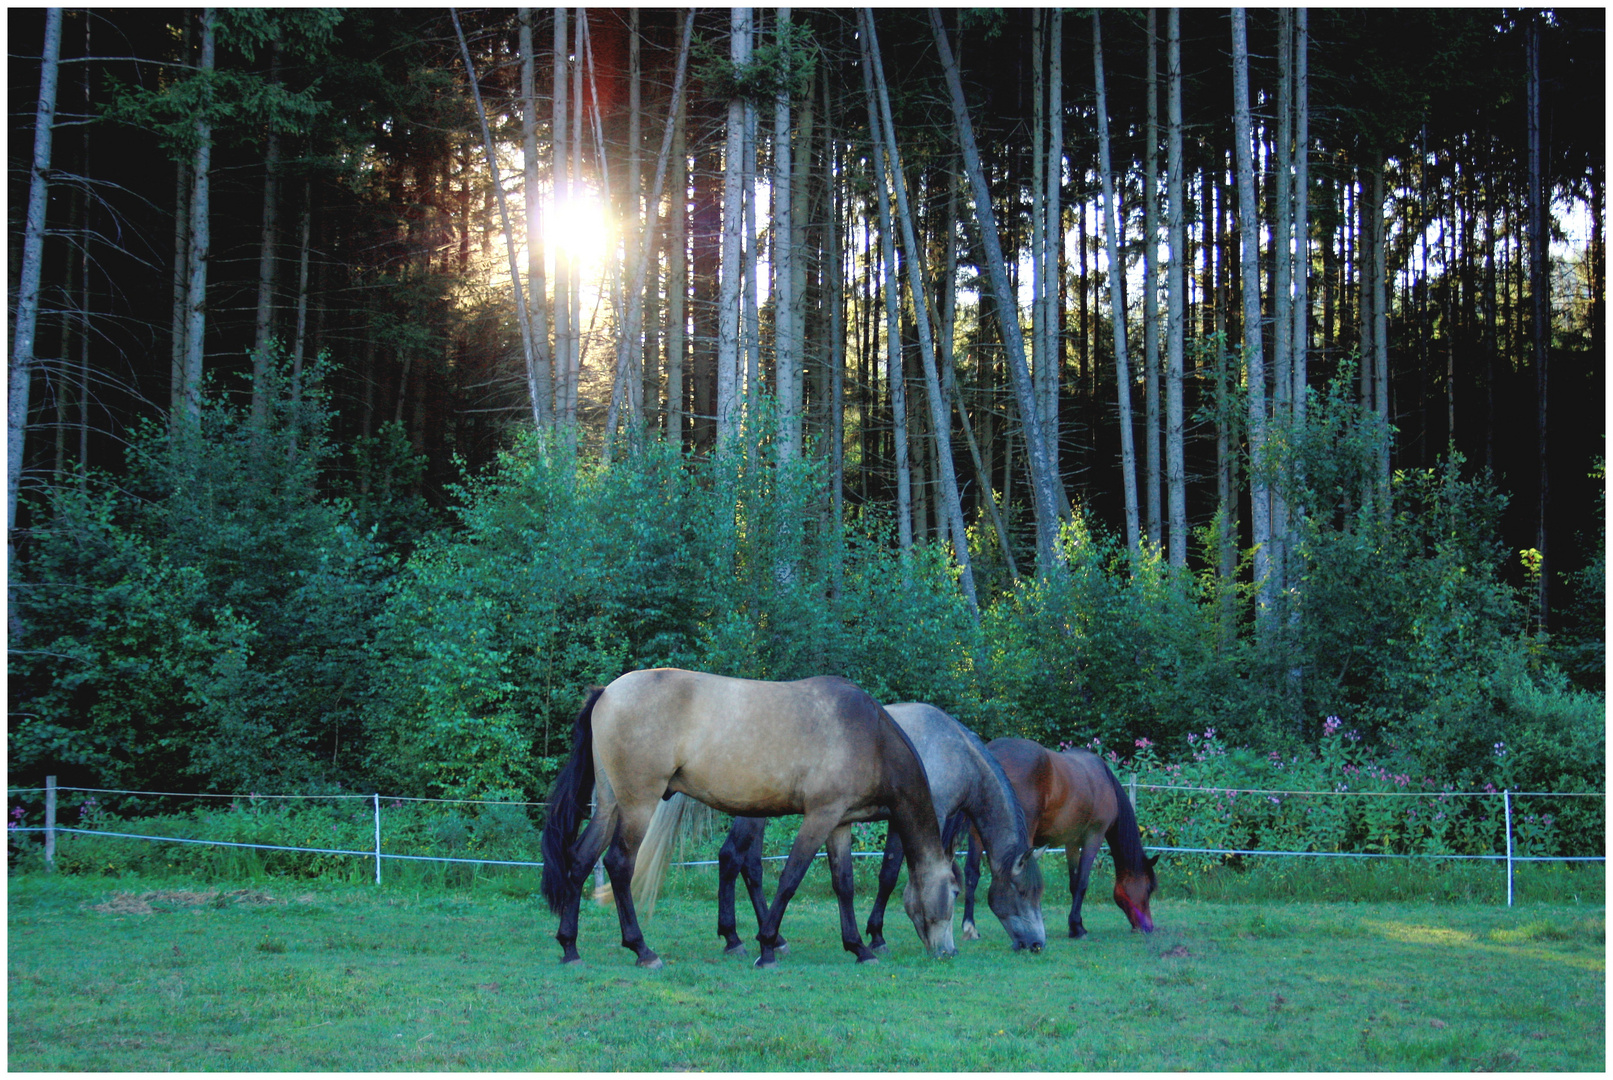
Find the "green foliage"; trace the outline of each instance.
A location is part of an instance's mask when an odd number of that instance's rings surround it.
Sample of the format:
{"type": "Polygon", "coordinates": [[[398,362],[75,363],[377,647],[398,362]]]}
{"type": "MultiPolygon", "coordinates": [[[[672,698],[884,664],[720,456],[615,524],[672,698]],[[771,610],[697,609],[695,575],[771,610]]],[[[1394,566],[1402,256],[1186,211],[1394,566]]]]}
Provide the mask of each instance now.
{"type": "Polygon", "coordinates": [[[17,566],[11,629],[11,694],[18,717],[8,734],[12,774],[33,777],[65,768],[109,786],[146,789],[176,785],[182,790],[315,790],[350,775],[357,706],[372,619],[391,566],[369,530],[362,530],[346,507],[322,496],[320,475],[334,455],[325,435],[329,411],[315,370],[298,389],[286,377],[266,389],[274,406],[268,425],[260,429],[216,391],[206,395],[201,432],[176,439],[151,424],[131,442],[127,482],[118,488],[98,481],[52,489],[17,566]]]}

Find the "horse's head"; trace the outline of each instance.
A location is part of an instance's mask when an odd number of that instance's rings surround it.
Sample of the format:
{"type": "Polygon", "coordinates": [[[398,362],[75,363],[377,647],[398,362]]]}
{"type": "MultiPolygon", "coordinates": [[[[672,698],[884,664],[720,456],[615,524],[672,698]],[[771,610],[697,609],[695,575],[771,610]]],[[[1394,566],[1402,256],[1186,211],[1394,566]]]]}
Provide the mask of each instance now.
{"type": "Polygon", "coordinates": [[[1154,928],[1149,906],[1150,896],[1158,889],[1154,867],[1160,856],[1156,855],[1139,866],[1117,874],[1114,890],[1114,900],[1126,915],[1134,930],[1150,933],[1154,928]]]}
{"type": "Polygon", "coordinates": [[[959,889],[950,859],[938,859],[926,872],[915,873],[918,867],[911,867],[904,893],[904,906],[927,950],[936,958],[954,957],[957,952],[953,937],[952,920],[954,901],[959,889]]]}
{"type": "Polygon", "coordinates": [[[1034,952],[1041,952],[1046,940],[1041,905],[1043,883],[1038,861],[1030,850],[1026,848],[1013,862],[1006,873],[993,874],[987,897],[988,904],[1008,931],[1013,949],[1027,948],[1034,952]]]}

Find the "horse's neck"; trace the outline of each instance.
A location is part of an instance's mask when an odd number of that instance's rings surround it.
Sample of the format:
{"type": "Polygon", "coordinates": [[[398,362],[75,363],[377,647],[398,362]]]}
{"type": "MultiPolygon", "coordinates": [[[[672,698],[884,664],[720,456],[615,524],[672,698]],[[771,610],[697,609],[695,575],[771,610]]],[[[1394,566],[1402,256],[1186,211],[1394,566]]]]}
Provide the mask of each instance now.
{"type": "Polygon", "coordinates": [[[987,751],[977,748],[974,752],[981,772],[968,808],[972,822],[980,832],[994,873],[1002,862],[1016,857],[1030,846],[1028,825],[1005,773],[991,767],[992,761],[987,751]]]}
{"type": "Polygon", "coordinates": [[[1146,859],[1134,810],[1124,789],[1118,782],[1114,780],[1114,794],[1116,802],[1116,816],[1106,833],[1106,839],[1115,863],[1116,874],[1123,874],[1142,867],[1146,859]]]}

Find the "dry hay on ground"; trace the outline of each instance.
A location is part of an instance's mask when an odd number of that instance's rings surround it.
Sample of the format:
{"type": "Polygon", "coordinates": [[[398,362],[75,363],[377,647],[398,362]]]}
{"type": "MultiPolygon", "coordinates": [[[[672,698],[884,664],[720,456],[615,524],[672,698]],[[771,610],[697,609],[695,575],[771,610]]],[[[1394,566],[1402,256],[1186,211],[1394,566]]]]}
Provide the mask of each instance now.
{"type": "Polygon", "coordinates": [[[308,902],[312,897],[305,896],[289,901],[278,898],[262,890],[254,889],[240,889],[227,892],[214,889],[201,891],[181,890],[157,890],[140,893],[116,892],[104,903],[89,906],[92,911],[115,914],[151,914],[183,908],[212,907],[221,908],[232,904],[265,905],[308,902]]]}

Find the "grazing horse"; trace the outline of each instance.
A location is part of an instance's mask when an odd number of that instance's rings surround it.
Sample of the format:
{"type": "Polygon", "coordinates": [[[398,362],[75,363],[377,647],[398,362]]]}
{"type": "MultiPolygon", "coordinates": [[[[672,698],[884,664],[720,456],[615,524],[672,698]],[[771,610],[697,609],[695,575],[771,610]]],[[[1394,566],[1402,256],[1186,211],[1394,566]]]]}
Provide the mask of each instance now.
{"type": "MultiPolygon", "coordinates": [[[[1080,912],[1101,840],[1107,839],[1115,864],[1114,899],[1136,931],[1151,932],[1154,927],[1148,900],[1157,887],[1154,865],[1159,858],[1146,859],[1134,810],[1122,786],[1101,758],[1084,750],[1050,751],[1035,742],[1020,738],[1001,738],[987,745],[1006,773],[1021,804],[1035,846],[1065,846],[1072,902],[1068,925],[1071,939],[1087,935],[1080,912]]],[[[962,931],[965,939],[977,938],[973,918],[973,898],[979,875],[980,835],[972,831],[965,873],[965,907],[962,931]]]]}
{"type": "MultiPolygon", "coordinates": [[[[1039,867],[1030,847],[1025,819],[1006,775],[977,736],[941,709],[921,702],[889,705],[886,710],[913,742],[925,769],[938,824],[960,814],[985,836],[993,874],[987,901],[1008,932],[1012,947],[1040,951],[1046,943],[1041,911],[1042,882],[1039,867]]],[[[727,940],[727,953],[744,955],[744,947],[735,929],[735,879],[743,876],[759,923],[767,907],[762,887],[761,842],[767,822],[764,818],[737,817],[719,854],[718,933],[727,940]]],[[[865,962],[887,947],[883,937],[884,912],[899,875],[904,851],[902,836],[893,829],[887,835],[876,897],[867,922],[868,948],[845,944],[865,962]]],[[[849,896],[843,896],[842,919],[855,924],[849,896]]]]}
{"type": "MultiPolygon", "coordinates": [[[[745,680],[675,669],[632,671],[590,694],[575,722],[572,753],[554,782],[543,837],[542,895],[560,919],[557,935],[566,964],[580,959],[576,946],[582,883],[602,852],[616,900],[623,946],[635,952],[639,966],[658,969],[662,962],[643,940],[631,891],[635,862],[649,822],[662,800],[680,793],[728,814],[768,817],[802,813],[804,819],[773,900],[760,925],[758,966],[773,965],[781,916],[819,848],[828,845],[835,888],[850,897],[850,826],[887,815],[904,842],[911,874],[903,903],[927,949],[935,956],[955,955],[951,919],[956,890],[950,857],[943,851],[925,774],[911,741],[873,698],[843,678],[819,677],[786,683],[745,680]],[[576,833],[595,793],[598,805],[580,838],[576,833]]],[[[855,938],[856,928],[843,923],[843,933],[855,938]]]]}

